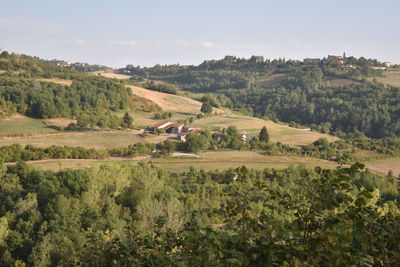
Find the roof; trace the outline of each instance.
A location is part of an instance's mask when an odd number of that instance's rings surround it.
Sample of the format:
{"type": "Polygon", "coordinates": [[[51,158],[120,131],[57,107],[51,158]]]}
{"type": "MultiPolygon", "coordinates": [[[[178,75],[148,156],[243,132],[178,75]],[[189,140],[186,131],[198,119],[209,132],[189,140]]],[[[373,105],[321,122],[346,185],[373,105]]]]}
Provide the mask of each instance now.
{"type": "Polygon", "coordinates": [[[190,125],[186,125],[183,127],[187,128],[198,129],[203,129],[201,127],[190,125]]]}
{"type": "Polygon", "coordinates": [[[217,131],[213,132],[212,131],[212,136],[217,136],[222,137],[226,136],[224,134],[217,131]]]}
{"type": "Polygon", "coordinates": [[[179,128],[179,127],[183,127],[184,125],[185,124],[181,124],[173,123],[169,125],[166,127],[166,131],[167,130],[174,127],[179,128]]]}
{"type": "Polygon", "coordinates": [[[157,123],[150,127],[153,128],[157,128],[164,125],[164,124],[168,124],[168,125],[172,124],[172,123],[168,121],[165,121],[157,123]]]}

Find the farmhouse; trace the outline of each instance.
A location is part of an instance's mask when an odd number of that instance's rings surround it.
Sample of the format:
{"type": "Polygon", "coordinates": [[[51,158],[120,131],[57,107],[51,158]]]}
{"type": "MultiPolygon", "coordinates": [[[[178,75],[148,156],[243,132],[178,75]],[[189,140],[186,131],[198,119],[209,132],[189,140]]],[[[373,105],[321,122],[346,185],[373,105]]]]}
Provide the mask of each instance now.
{"type": "Polygon", "coordinates": [[[344,64],[343,59],[342,61],[343,57],[342,56],[330,55],[328,55],[328,61],[335,64],[344,64]]]}
{"type": "Polygon", "coordinates": [[[183,132],[194,132],[204,130],[200,127],[198,127],[190,125],[184,125],[183,128],[183,132]]]}
{"type": "Polygon", "coordinates": [[[165,130],[166,133],[173,134],[178,134],[182,132],[183,130],[184,124],[171,124],[167,126],[166,126],[164,130],[165,130]]]}
{"type": "Polygon", "coordinates": [[[151,126],[146,129],[145,128],[145,132],[150,133],[157,134],[159,130],[166,130],[164,129],[173,123],[168,121],[165,121],[157,123],[152,126],[151,126]]]}
{"type": "Polygon", "coordinates": [[[225,136],[225,135],[217,131],[213,131],[215,132],[212,132],[212,136],[213,140],[217,143],[220,143],[223,139],[225,136]]]}
{"type": "Polygon", "coordinates": [[[62,67],[68,67],[72,64],[70,62],[62,60],[52,59],[50,62],[50,64],[62,67]]]}
{"type": "Polygon", "coordinates": [[[240,136],[241,140],[244,142],[248,142],[249,141],[249,137],[247,135],[243,134],[241,135],[240,136]]]}
{"type": "Polygon", "coordinates": [[[328,55],[328,60],[340,60],[344,57],[340,56],[332,55],[328,55]]]}
{"type": "Polygon", "coordinates": [[[391,62],[383,62],[384,66],[388,68],[390,68],[394,66],[395,65],[391,62]]]}

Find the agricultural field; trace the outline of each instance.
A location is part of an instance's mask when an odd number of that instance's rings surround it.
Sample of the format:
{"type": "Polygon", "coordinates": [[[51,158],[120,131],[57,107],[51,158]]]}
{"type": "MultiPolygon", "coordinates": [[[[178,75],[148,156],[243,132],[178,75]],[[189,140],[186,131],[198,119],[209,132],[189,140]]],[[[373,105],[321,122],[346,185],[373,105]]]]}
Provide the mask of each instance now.
{"type": "Polygon", "coordinates": [[[0,147],[17,143],[22,145],[31,144],[36,146],[45,147],[53,145],[57,145],[61,146],[65,145],[72,146],[80,146],[89,148],[103,149],[117,147],[126,147],[131,144],[139,142],[145,142],[158,143],[165,140],[169,137],[164,135],[156,136],[151,135],[144,137],[141,136],[142,131],[130,130],[120,130],[116,131],[97,131],[75,132],[69,132],[53,134],[30,136],[23,137],[5,138],[0,139],[0,147]]]}
{"type": "Polygon", "coordinates": [[[397,158],[381,159],[371,160],[364,163],[366,167],[373,171],[378,172],[383,174],[387,174],[391,169],[395,176],[399,176],[400,174],[400,159],[398,156],[397,158]]]}
{"type": "Polygon", "coordinates": [[[95,75],[99,75],[108,78],[115,79],[126,80],[130,79],[130,76],[128,75],[114,73],[113,71],[106,71],[103,70],[99,71],[91,72],[91,74],[95,75]]]}
{"type": "Polygon", "coordinates": [[[225,128],[229,126],[235,126],[239,129],[241,133],[249,135],[257,135],[262,127],[265,126],[268,130],[270,134],[272,142],[280,142],[291,145],[303,145],[311,143],[321,138],[327,138],[331,142],[336,140],[339,138],[332,136],[316,132],[303,130],[290,127],[289,126],[264,120],[258,118],[250,117],[231,113],[218,116],[215,116],[195,121],[193,125],[206,128],[214,128],[216,127],[225,128]]]}
{"type": "MultiPolygon", "coordinates": [[[[42,120],[28,117],[21,115],[17,114],[10,117],[6,118],[0,120],[0,137],[12,136],[21,135],[28,135],[49,134],[54,133],[58,132],[58,131],[44,124],[42,120]]],[[[2,140],[4,140],[0,139],[0,144],[2,140]]]]}
{"type": "Polygon", "coordinates": [[[275,168],[279,169],[286,168],[291,165],[299,165],[303,164],[310,167],[320,166],[326,168],[333,168],[338,167],[336,163],[320,159],[285,155],[281,156],[277,155],[273,156],[264,155],[262,152],[252,151],[209,151],[198,153],[198,157],[182,157],[184,156],[155,159],[152,159],[152,163],[170,171],[177,172],[188,170],[190,167],[194,167],[198,169],[211,170],[224,170],[230,168],[236,168],[245,165],[249,168],[260,170],[267,168],[275,168]]]}
{"type": "Polygon", "coordinates": [[[70,124],[72,123],[76,123],[77,121],[73,119],[58,118],[55,118],[51,119],[44,119],[43,121],[47,126],[54,127],[66,127],[70,124]]]}
{"type": "Polygon", "coordinates": [[[396,69],[390,70],[390,69],[384,72],[384,77],[378,77],[377,80],[382,83],[398,87],[400,87],[400,69],[396,69]]]}
{"type": "Polygon", "coordinates": [[[286,168],[291,165],[298,165],[303,164],[310,167],[320,166],[326,168],[333,168],[338,167],[336,163],[320,159],[294,156],[271,156],[265,155],[261,152],[253,151],[209,151],[196,154],[198,155],[178,153],[173,156],[165,158],[146,158],[142,157],[127,159],[129,158],[112,158],[109,160],[77,160],[73,159],[59,160],[46,160],[31,162],[28,163],[39,168],[56,170],[62,168],[84,168],[103,164],[109,161],[120,162],[135,166],[139,161],[143,161],[149,164],[153,164],[169,171],[176,172],[186,171],[193,167],[206,170],[224,170],[230,168],[236,168],[245,165],[249,168],[261,170],[268,168],[275,168],[279,169],[286,168]]]}
{"type": "MultiPolygon", "coordinates": [[[[198,101],[182,96],[163,93],[150,90],[135,86],[127,86],[132,89],[132,93],[139,96],[150,100],[162,108],[163,111],[167,111],[189,115],[195,115],[200,113],[200,109],[202,105],[202,103],[198,101]]],[[[213,109],[214,112],[219,113],[224,113],[224,110],[220,109],[213,109]]]]}

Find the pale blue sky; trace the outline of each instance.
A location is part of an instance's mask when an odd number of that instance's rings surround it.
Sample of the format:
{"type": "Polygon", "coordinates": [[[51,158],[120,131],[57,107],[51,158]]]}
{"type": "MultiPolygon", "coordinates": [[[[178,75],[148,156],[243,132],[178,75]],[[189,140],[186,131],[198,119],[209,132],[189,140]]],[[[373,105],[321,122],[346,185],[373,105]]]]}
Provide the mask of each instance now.
{"type": "Polygon", "coordinates": [[[261,55],[272,59],[282,57],[296,59],[307,57],[320,57],[330,54],[341,54],[345,51],[347,55],[362,56],[400,63],[400,0],[282,0],[278,1],[234,0],[158,0],[137,1],[120,0],[108,1],[96,0],[0,0],[0,47],[9,51],[28,54],[50,59],[55,58],[121,67],[130,64],[145,66],[176,63],[185,64],[197,64],[206,59],[217,59],[229,54],[241,57],[249,57],[254,54],[261,55]]]}

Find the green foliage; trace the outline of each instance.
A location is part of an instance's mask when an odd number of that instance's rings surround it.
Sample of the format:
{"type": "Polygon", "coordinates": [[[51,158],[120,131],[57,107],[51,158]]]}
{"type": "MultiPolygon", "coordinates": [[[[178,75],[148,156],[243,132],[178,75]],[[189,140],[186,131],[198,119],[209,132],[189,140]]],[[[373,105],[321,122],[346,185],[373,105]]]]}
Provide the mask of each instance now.
{"type": "Polygon", "coordinates": [[[166,140],[162,143],[160,143],[156,145],[157,151],[158,149],[156,157],[157,156],[166,156],[171,155],[174,151],[175,153],[176,146],[176,142],[174,142],[170,140],[166,140]]]}
{"type": "Polygon", "coordinates": [[[59,117],[70,118],[78,116],[82,113],[93,112],[116,111],[130,108],[130,98],[131,92],[124,86],[123,82],[85,74],[59,67],[47,65],[36,59],[14,55],[6,60],[0,61],[0,70],[8,71],[0,76],[0,103],[7,103],[7,110],[11,111],[13,110],[29,116],[41,118],[55,118],[59,117]],[[73,80],[71,87],[48,82],[43,82],[35,80],[37,78],[53,78],[53,77],[73,80]]]}
{"type": "Polygon", "coordinates": [[[36,147],[32,145],[27,145],[23,148],[20,144],[14,144],[13,145],[0,147],[0,162],[14,162],[22,160],[25,161],[31,160],[52,159],[64,159],[68,158],[81,159],[100,159],[104,158],[108,155],[106,151],[85,148],[81,147],[67,146],[55,146],[55,145],[44,148],[36,147]]]}
{"type": "Polygon", "coordinates": [[[133,117],[127,112],[126,112],[123,117],[122,120],[122,124],[121,124],[123,128],[131,128],[133,124],[133,117]]]}
{"type": "Polygon", "coordinates": [[[217,107],[218,102],[225,106],[239,110],[249,110],[252,115],[259,117],[266,117],[292,123],[294,126],[306,125],[325,133],[343,132],[349,134],[360,132],[369,137],[378,138],[396,136],[400,136],[399,119],[399,88],[392,87],[374,82],[368,82],[366,78],[381,76],[383,72],[374,69],[370,66],[383,66],[379,61],[369,59],[349,57],[342,59],[343,64],[325,59],[318,64],[307,64],[288,61],[283,59],[259,62],[253,59],[245,59],[228,56],[222,59],[206,61],[197,66],[157,65],[151,68],[144,68],[129,66],[124,70],[133,75],[141,75],[145,73],[155,79],[167,81],[179,85],[184,90],[199,93],[209,93],[202,99],[217,107]],[[334,86],[326,82],[332,79],[347,79],[350,84],[342,86],[334,86]],[[269,83],[255,82],[266,78],[274,81],[269,83]],[[281,75],[277,80],[272,78],[281,75]]]}
{"type": "Polygon", "coordinates": [[[175,96],[178,92],[176,88],[173,85],[165,83],[156,83],[153,81],[146,81],[148,82],[144,83],[144,88],[155,91],[171,94],[175,94],[175,96]]]}
{"type": "Polygon", "coordinates": [[[160,120],[164,119],[168,119],[172,117],[173,115],[173,113],[171,112],[163,112],[161,113],[157,113],[154,115],[154,119],[160,120]]]}
{"type": "Polygon", "coordinates": [[[200,111],[205,114],[211,114],[212,112],[212,105],[208,102],[206,102],[202,104],[200,111]]]}
{"type": "Polygon", "coordinates": [[[260,131],[259,135],[258,139],[259,137],[259,141],[267,143],[269,142],[270,138],[267,128],[264,126],[260,131]]]}
{"type": "Polygon", "coordinates": [[[155,144],[149,143],[137,143],[130,145],[126,148],[117,148],[109,149],[108,152],[110,156],[124,156],[122,157],[129,156],[139,156],[149,154],[151,154],[156,147],[155,144]]]}
{"type": "Polygon", "coordinates": [[[172,174],[153,166],[140,165],[136,167],[119,164],[109,164],[84,170],[68,170],[57,172],[36,170],[22,163],[12,166],[0,165],[0,258],[3,265],[54,266],[60,265],[109,266],[143,265],[172,266],[203,266],[208,264],[224,266],[328,266],[332,265],[353,266],[397,266],[400,244],[398,239],[400,211],[395,201],[399,196],[396,183],[362,170],[361,164],[335,170],[309,169],[300,166],[282,170],[268,169],[257,171],[243,167],[221,171],[209,171],[190,169],[187,173],[172,174]]]}

